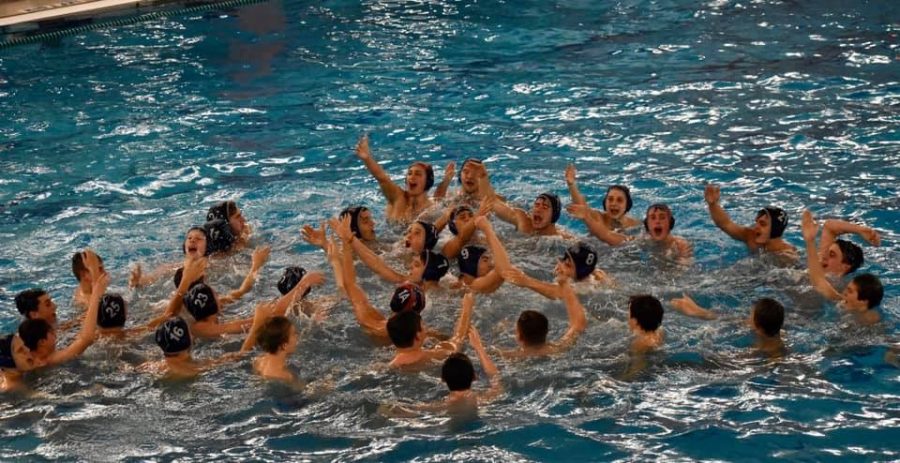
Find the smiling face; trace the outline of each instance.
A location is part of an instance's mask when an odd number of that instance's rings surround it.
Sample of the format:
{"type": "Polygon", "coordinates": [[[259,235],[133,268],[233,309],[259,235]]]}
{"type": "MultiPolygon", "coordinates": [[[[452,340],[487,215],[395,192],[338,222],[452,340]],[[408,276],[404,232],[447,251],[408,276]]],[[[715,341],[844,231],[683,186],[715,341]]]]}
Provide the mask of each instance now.
{"type": "Polygon", "coordinates": [[[408,193],[414,196],[424,194],[426,188],[427,176],[425,168],[420,164],[414,164],[408,168],[406,176],[406,184],[408,193]]]}
{"type": "Polygon", "coordinates": [[[868,310],[868,305],[867,301],[861,300],[860,301],[858,293],[859,289],[856,282],[850,282],[846,287],[842,293],[842,302],[845,307],[851,310],[868,310]]]}
{"type": "Polygon", "coordinates": [[[844,257],[839,245],[833,242],[829,247],[825,255],[821,259],[821,263],[824,270],[828,273],[840,276],[845,274],[850,270],[850,265],[844,262],[844,257]]]}
{"type": "Polygon", "coordinates": [[[535,230],[541,230],[552,225],[553,209],[551,202],[546,197],[539,197],[534,201],[531,213],[532,227],[535,230]]]}
{"type": "Polygon", "coordinates": [[[359,232],[362,240],[368,241],[372,241],[376,240],[375,223],[371,213],[372,212],[367,209],[360,212],[357,222],[359,232]]]}
{"type": "Polygon", "coordinates": [[[627,207],[627,198],[625,192],[617,188],[610,188],[604,201],[604,207],[605,209],[613,219],[620,220],[625,215],[627,207]]]}
{"type": "Polygon", "coordinates": [[[406,248],[416,253],[419,253],[425,249],[426,235],[426,231],[422,225],[418,223],[414,223],[410,225],[404,238],[405,242],[404,243],[406,248]]]}
{"type": "Polygon", "coordinates": [[[202,231],[194,229],[189,231],[186,237],[184,244],[185,254],[193,258],[199,258],[205,256],[206,253],[207,243],[206,235],[202,231]]]}
{"type": "Polygon", "coordinates": [[[758,244],[765,244],[770,240],[771,230],[771,221],[768,214],[762,214],[758,216],[752,229],[754,234],[754,241],[758,244]]]}
{"type": "Polygon", "coordinates": [[[671,217],[669,212],[661,208],[653,208],[648,211],[646,218],[647,230],[652,240],[661,241],[669,237],[671,230],[671,217]]]}
{"type": "Polygon", "coordinates": [[[463,191],[468,194],[475,194],[478,190],[478,183],[483,171],[483,168],[479,168],[475,162],[467,162],[463,167],[460,174],[460,178],[463,191]]]}

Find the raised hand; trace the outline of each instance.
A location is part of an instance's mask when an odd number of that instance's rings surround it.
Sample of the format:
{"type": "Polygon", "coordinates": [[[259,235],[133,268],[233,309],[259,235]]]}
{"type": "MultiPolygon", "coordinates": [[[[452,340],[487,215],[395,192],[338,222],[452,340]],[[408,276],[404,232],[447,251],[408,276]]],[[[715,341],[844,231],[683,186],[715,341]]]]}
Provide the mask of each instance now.
{"type": "Polygon", "coordinates": [[[456,165],[456,161],[450,161],[446,166],[444,172],[444,181],[451,181],[455,174],[456,165]]]}
{"type": "Polygon", "coordinates": [[[573,185],[576,181],[576,169],[574,164],[569,164],[565,171],[565,178],[567,185],[573,185]]]}
{"type": "Polygon", "coordinates": [[[304,225],[301,231],[301,236],[303,240],[312,245],[325,249],[327,244],[326,233],[326,226],[325,221],[322,221],[318,230],[310,225],[304,225]]]}
{"type": "Polygon", "coordinates": [[[705,186],[704,194],[704,198],[708,205],[712,205],[720,201],[720,187],[715,184],[709,184],[705,186]]]}
{"type": "Polygon", "coordinates": [[[252,257],[252,268],[257,269],[261,268],[267,261],[269,257],[271,248],[268,246],[260,246],[253,250],[252,257]]]}
{"type": "Polygon", "coordinates": [[[803,237],[805,241],[810,242],[814,242],[816,234],[817,234],[819,227],[818,223],[815,220],[811,212],[808,209],[803,211],[801,228],[803,237]]]}
{"type": "Polygon", "coordinates": [[[566,206],[567,212],[574,217],[582,220],[587,219],[590,213],[591,209],[587,204],[580,204],[572,203],[566,206]]]}
{"type": "Polygon", "coordinates": [[[132,268],[129,277],[128,283],[131,288],[137,288],[141,286],[142,274],[142,268],[140,264],[135,264],[132,268]]]}
{"type": "Polygon", "coordinates": [[[506,281],[516,285],[522,285],[526,281],[527,277],[523,271],[516,266],[501,273],[502,276],[506,281]]]}
{"type": "Polygon", "coordinates": [[[351,216],[348,214],[338,219],[331,218],[329,222],[331,227],[342,241],[347,242],[351,242],[354,236],[351,227],[351,216]]]}
{"type": "Polygon", "coordinates": [[[860,232],[860,236],[864,239],[870,244],[874,246],[880,246],[881,240],[880,242],[880,237],[879,233],[875,230],[871,228],[866,227],[860,232]]]}
{"type": "Polygon", "coordinates": [[[325,277],[323,273],[319,272],[308,272],[303,278],[299,284],[304,284],[308,287],[318,286],[323,284],[325,281],[325,277]]]}
{"type": "Polygon", "coordinates": [[[367,135],[363,135],[359,140],[356,149],[356,154],[358,158],[365,161],[371,158],[371,152],[369,146],[369,141],[367,135]]]}

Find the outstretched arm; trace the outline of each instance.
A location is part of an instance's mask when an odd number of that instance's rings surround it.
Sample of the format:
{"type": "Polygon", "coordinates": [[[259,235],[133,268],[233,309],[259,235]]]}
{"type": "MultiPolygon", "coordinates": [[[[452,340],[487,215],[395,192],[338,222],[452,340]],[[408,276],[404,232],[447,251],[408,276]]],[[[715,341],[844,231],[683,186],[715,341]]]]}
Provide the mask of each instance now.
{"type": "MultiPolygon", "coordinates": [[[[501,273],[508,269],[512,268],[508,254],[503,245],[497,236],[489,220],[484,216],[480,216],[475,218],[474,224],[484,235],[487,241],[494,260],[495,266],[501,273]]],[[[496,201],[493,206],[496,207],[496,201]]]]}
{"type": "Polygon", "coordinates": [[[471,317],[474,309],[474,305],[475,301],[474,296],[471,292],[468,292],[463,295],[460,314],[455,327],[454,334],[450,341],[453,346],[453,350],[457,352],[461,350],[467,337],[468,330],[470,326],[471,317]]]}
{"type": "Polygon", "coordinates": [[[547,298],[555,300],[562,297],[558,285],[542,281],[529,276],[520,269],[516,267],[513,267],[501,273],[504,280],[514,285],[530,289],[547,298]]]}
{"type": "Polygon", "coordinates": [[[746,242],[750,229],[734,223],[719,202],[720,198],[720,186],[711,184],[705,187],[704,198],[708,205],[709,213],[715,224],[719,228],[735,240],[746,242]]]}
{"type": "Polygon", "coordinates": [[[488,402],[494,399],[502,393],[502,387],[498,370],[494,363],[485,350],[479,333],[475,327],[471,326],[468,333],[470,345],[472,346],[478,357],[483,369],[488,377],[490,382],[490,389],[478,394],[479,401],[488,402]]]}
{"type": "Polygon", "coordinates": [[[632,239],[632,237],[610,230],[606,225],[599,214],[594,214],[592,209],[585,204],[578,204],[574,203],[567,206],[567,211],[574,217],[581,219],[594,236],[610,245],[619,245],[632,239]]]}
{"type": "Polygon", "coordinates": [[[333,236],[329,239],[326,233],[326,222],[321,220],[319,229],[316,229],[310,225],[304,225],[301,231],[301,235],[304,241],[312,245],[322,248],[333,270],[336,285],[341,292],[345,293],[343,282],[343,273],[341,267],[340,247],[337,244],[333,236]]]}
{"type": "Polygon", "coordinates": [[[188,292],[191,284],[202,276],[206,267],[207,261],[206,257],[195,259],[187,256],[184,261],[182,279],[180,285],[173,294],[166,309],[162,315],[153,319],[148,323],[147,328],[152,330],[169,318],[177,315],[180,311],[183,305],[183,296],[188,292]]]}
{"type": "Polygon", "coordinates": [[[701,307],[691,298],[685,294],[680,298],[675,298],[670,301],[670,305],[678,311],[687,316],[705,320],[712,320],[718,318],[715,313],[701,307]]]}
{"type": "Polygon", "coordinates": [[[55,351],[47,358],[46,365],[50,366],[64,363],[79,356],[94,342],[96,335],[96,330],[100,301],[106,291],[109,280],[108,274],[100,269],[99,259],[94,252],[86,251],[81,254],[91,276],[93,283],[88,309],[83,320],[81,329],[72,343],[63,350],[55,351]]]}
{"type": "Polygon", "coordinates": [[[825,221],[822,229],[819,246],[820,254],[827,253],[828,249],[835,241],[838,236],[850,233],[858,235],[872,245],[876,246],[880,246],[880,236],[876,230],[866,226],[852,223],[844,220],[834,219],[830,219],[825,221]]]}
{"type": "Polygon", "coordinates": [[[356,147],[356,154],[359,159],[363,161],[367,169],[378,182],[383,194],[390,204],[392,204],[403,195],[403,191],[401,187],[394,183],[380,165],[374,159],[371,154],[368,137],[365,134],[359,141],[356,147]]]}
{"type": "Polygon", "coordinates": [[[567,349],[571,347],[587,326],[587,321],[585,309],[578,299],[572,287],[567,278],[561,277],[558,281],[561,295],[565,305],[569,321],[569,327],[565,334],[561,337],[557,345],[561,349],[567,349]]]}
{"type": "Polygon", "coordinates": [[[485,275],[474,279],[468,286],[471,290],[480,293],[487,293],[492,292],[501,286],[504,281],[503,276],[495,269],[493,269],[485,275]]]}
{"type": "Polygon", "coordinates": [[[258,277],[259,272],[266,262],[270,254],[270,246],[262,246],[257,248],[253,251],[251,268],[239,288],[220,298],[220,304],[226,305],[237,301],[252,289],[258,277]]]}
{"type": "MultiPolygon", "coordinates": [[[[344,244],[349,244],[352,249],[369,268],[383,279],[393,283],[398,284],[408,279],[408,276],[401,274],[390,267],[378,256],[361,241],[354,236],[349,227],[349,216],[345,216],[346,221],[342,219],[337,226],[336,230],[344,244]],[[344,222],[348,223],[346,227],[342,226],[344,222]]],[[[346,258],[343,265],[345,265],[346,258]]]]}
{"type": "MultiPolygon", "coordinates": [[[[474,220],[465,223],[458,231],[458,234],[443,245],[441,253],[449,259],[457,257],[461,249],[470,241],[475,230],[474,220]]],[[[481,203],[475,217],[483,216],[485,217],[492,211],[494,199],[484,199],[481,203]]]]}
{"type": "Polygon", "coordinates": [[[349,241],[353,237],[352,233],[348,234],[350,222],[349,216],[345,216],[339,222],[334,222],[332,227],[336,230],[341,238],[343,245],[341,253],[343,277],[346,292],[353,308],[354,314],[361,327],[370,333],[382,336],[386,336],[385,317],[372,306],[367,296],[357,284],[353,258],[353,248],[349,241]]]}
{"type": "Polygon", "coordinates": [[[815,237],[819,227],[817,223],[809,210],[804,210],[801,227],[804,240],[806,244],[808,270],[811,283],[816,290],[818,292],[827,298],[836,301],[841,301],[841,296],[828,281],[826,277],[816,249],[815,241],[815,237]]]}
{"type": "Polygon", "coordinates": [[[436,199],[441,199],[445,197],[448,190],[451,182],[455,174],[455,168],[456,164],[455,161],[450,161],[447,165],[444,172],[444,176],[441,182],[437,187],[433,196],[436,199]]]}
{"type": "Polygon", "coordinates": [[[582,204],[586,205],[587,201],[583,195],[579,190],[576,181],[576,174],[577,172],[574,164],[569,164],[566,169],[565,174],[565,178],[572,201],[575,204],[582,204]]]}

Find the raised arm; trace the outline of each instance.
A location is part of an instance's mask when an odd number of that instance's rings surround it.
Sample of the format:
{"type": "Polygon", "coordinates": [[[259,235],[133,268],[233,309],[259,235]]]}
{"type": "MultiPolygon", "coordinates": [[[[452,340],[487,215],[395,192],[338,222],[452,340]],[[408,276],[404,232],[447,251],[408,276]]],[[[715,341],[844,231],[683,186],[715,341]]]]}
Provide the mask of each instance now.
{"type": "Polygon", "coordinates": [[[486,391],[479,393],[478,397],[480,401],[487,402],[494,399],[502,393],[502,387],[498,370],[494,363],[486,352],[479,333],[475,327],[471,326],[468,332],[469,342],[478,357],[483,369],[488,377],[490,382],[490,388],[486,391]]]}
{"type": "Polygon", "coordinates": [[[678,311],[687,316],[705,320],[712,320],[717,318],[717,314],[701,307],[691,298],[684,293],[681,298],[675,298],[670,301],[670,305],[678,311]]]}
{"type": "Polygon", "coordinates": [[[383,279],[392,283],[397,284],[407,280],[409,276],[399,273],[385,263],[383,259],[377,255],[360,240],[350,233],[348,240],[353,250],[360,258],[363,263],[383,279]]]}
{"type": "Polygon", "coordinates": [[[866,226],[852,223],[844,220],[834,219],[830,219],[825,221],[822,229],[819,246],[819,250],[820,254],[827,253],[828,249],[835,241],[837,237],[843,234],[856,234],[873,246],[880,246],[880,236],[876,230],[866,226]]]}
{"type": "Polygon", "coordinates": [[[571,215],[583,221],[592,235],[605,242],[610,245],[616,246],[632,239],[632,237],[610,230],[598,214],[593,214],[591,208],[585,204],[576,204],[574,203],[567,206],[567,211],[571,215]]]}
{"type": "Polygon", "coordinates": [[[708,205],[709,213],[715,224],[719,228],[735,240],[746,242],[750,229],[734,223],[719,202],[720,198],[720,186],[711,184],[705,186],[704,198],[708,205]]]}
{"type": "Polygon", "coordinates": [[[359,141],[356,147],[356,154],[359,159],[363,161],[367,169],[378,182],[383,194],[389,203],[393,203],[403,195],[403,189],[392,181],[388,175],[372,156],[370,150],[368,137],[364,135],[359,141]]]}
{"type": "Polygon", "coordinates": [[[463,346],[466,339],[474,307],[475,300],[474,295],[470,292],[468,292],[463,295],[460,314],[454,330],[454,334],[450,341],[453,345],[456,352],[460,351],[463,346]]]}
{"type": "Polygon", "coordinates": [[[578,299],[568,279],[561,276],[558,282],[567,313],[569,322],[569,327],[565,334],[561,337],[557,344],[560,349],[567,349],[571,347],[587,326],[587,321],[585,309],[578,299]]]}
{"type": "Polygon", "coordinates": [[[440,184],[438,184],[436,189],[432,197],[436,199],[441,199],[445,197],[448,190],[451,182],[455,174],[455,168],[456,164],[455,161],[451,161],[446,165],[444,172],[444,176],[440,184]]]}
{"type": "Polygon", "coordinates": [[[468,286],[471,290],[480,293],[487,293],[495,291],[504,281],[504,277],[495,269],[493,269],[485,275],[474,279],[468,286]]]}
{"type": "Polygon", "coordinates": [[[251,268],[239,288],[220,298],[220,303],[224,305],[232,303],[238,300],[252,289],[258,277],[259,270],[263,267],[270,255],[270,246],[262,246],[257,248],[253,251],[251,268]]]}
{"type": "Polygon", "coordinates": [[[530,289],[547,298],[553,300],[560,299],[562,296],[558,285],[536,279],[527,275],[520,269],[516,267],[512,267],[509,269],[501,272],[502,277],[511,284],[530,289]]]}
{"type": "Polygon", "coordinates": [[[576,174],[577,172],[574,164],[569,164],[566,169],[565,174],[565,178],[572,201],[575,204],[582,204],[586,206],[587,202],[585,198],[579,190],[576,181],[576,174]]]}
{"type": "Polygon", "coordinates": [[[315,229],[310,225],[304,225],[301,231],[301,235],[304,241],[312,245],[317,246],[323,249],[332,268],[334,274],[336,285],[341,292],[346,294],[343,282],[343,273],[341,265],[340,249],[333,236],[329,241],[326,231],[326,222],[321,220],[319,229],[315,229]]]}
{"type": "Polygon", "coordinates": [[[458,234],[444,244],[441,251],[442,254],[449,259],[457,257],[462,248],[470,241],[476,228],[474,219],[480,216],[485,217],[493,210],[494,199],[486,199],[482,201],[478,211],[473,219],[465,224],[457,230],[458,234]]]}
{"type": "Polygon", "coordinates": [[[357,284],[353,258],[353,249],[350,241],[353,236],[350,230],[350,217],[346,216],[339,221],[332,222],[332,227],[338,234],[342,241],[341,262],[345,290],[353,308],[354,314],[360,326],[371,333],[382,336],[386,336],[385,317],[372,306],[367,296],[357,284]]]}
{"type": "Polygon", "coordinates": [[[827,298],[836,301],[841,301],[841,296],[828,281],[826,277],[816,248],[815,237],[818,230],[818,224],[809,210],[804,210],[803,214],[801,227],[804,240],[806,244],[808,272],[812,286],[821,294],[827,298]]]}
{"type": "Polygon", "coordinates": [[[95,341],[97,321],[100,303],[102,297],[106,291],[109,280],[108,274],[100,269],[99,260],[95,253],[86,251],[82,253],[85,264],[91,276],[93,283],[90,301],[81,328],[74,341],[64,349],[55,351],[47,358],[46,365],[51,366],[61,364],[73,359],[80,355],[95,341]]]}
{"type": "MultiPolygon", "coordinates": [[[[481,230],[486,239],[494,260],[495,266],[501,273],[508,269],[512,268],[508,254],[503,245],[499,240],[490,222],[486,216],[480,216],[475,218],[474,223],[477,229],[481,230]]],[[[496,201],[493,206],[496,207],[496,201]]]]}
{"type": "Polygon", "coordinates": [[[183,305],[183,296],[188,292],[191,284],[202,276],[205,270],[207,262],[207,258],[194,259],[190,257],[186,257],[184,261],[182,279],[180,285],[173,294],[165,310],[162,315],[148,322],[147,328],[152,330],[169,318],[179,314],[183,305]]]}
{"type": "Polygon", "coordinates": [[[274,316],[283,316],[291,306],[295,300],[302,298],[309,288],[323,284],[325,280],[325,276],[320,272],[308,272],[294,288],[286,294],[282,296],[276,301],[272,314],[274,316]]]}

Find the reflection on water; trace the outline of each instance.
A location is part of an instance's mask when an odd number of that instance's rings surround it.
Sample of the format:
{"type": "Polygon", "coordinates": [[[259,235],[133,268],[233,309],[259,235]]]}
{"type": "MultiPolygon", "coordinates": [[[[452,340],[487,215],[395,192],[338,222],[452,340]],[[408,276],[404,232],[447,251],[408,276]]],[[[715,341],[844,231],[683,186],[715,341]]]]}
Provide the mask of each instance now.
{"type": "MultiPolygon", "coordinates": [[[[159,357],[148,336],[135,345],[97,344],[77,363],[31,377],[32,396],[5,396],[0,403],[1,453],[9,458],[343,460],[475,459],[486,460],[749,459],[896,460],[897,393],[896,349],[898,230],[896,123],[897,79],[893,4],[847,9],[833,1],[809,5],[778,2],[637,2],[598,6],[586,2],[306,2],[285,0],[260,3],[212,15],[166,19],[64,38],[57,48],[8,48],[0,58],[0,168],[0,238],[0,326],[11,332],[18,320],[11,297],[20,290],[40,284],[58,301],[62,320],[77,316],[67,299],[75,285],[67,270],[72,251],[90,245],[103,255],[117,291],[125,293],[137,322],[151,318],[150,305],[168,296],[167,280],[139,292],[124,289],[128,265],[177,260],[181,236],[213,200],[237,199],[257,233],[255,242],[273,244],[272,257],[253,292],[228,315],[248,316],[255,301],[275,296],[274,283],[285,265],[327,270],[321,253],[301,242],[297,230],[357,201],[371,207],[380,222],[383,200],[375,182],[351,152],[358,134],[370,131],[376,158],[398,180],[411,160],[424,159],[438,166],[473,155],[485,159],[497,190],[521,206],[547,188],[565,194],[564,167],[576,162],[580,187],[596,208],[609,183],[630,184],[638,217],[654,202],[668,202],[677,217],[676,233],[693,242],[697,263],[688,270],[666,265],[641,245],[610,248],[595,241],[602,267],[618,284],[583,296],[590,325],[572,352],[554,359],[499,364],[506,393],[471,422],[457,423],[444,416],[388,417],[377,412],[383,403],[440,401],[447,391],[434,372],[387,376],[377,367],[392,355],[361,334],[346,303],[339,303],[322,324],[298,320],[304,334],[291,366],[306,383],[331,379],[333,390],[321,397],[268,385],[253,377],[248,359],[189,382],[167,383],[133,371],[134,365],[159,357]],[[736,223],[751,224],[759,207],[776,203],[790,213],[787,240],[799,246],[799,211],[808,206],[820,217],[840,217],[866,223],[882,232],[882,247],[865,246],[866,270],[879,274],[887,289],[880,326],[861,328],[812,293],[803,271],[751,256],[711,224],[701,192],[706,182],[722,183],[722,203],[736,223]],[[628,377],[627,303],[629,294],[651,293],[666,301],[685,292],[723,316],[717,322],[700,322],[666,311],[666,349],[649,357],[644,371],[628,377]],[[786,357],[775,361],[752,352],[753,337],[744,323],[752,300],[771,296],[786,303],[786,357]]],[[[479,297],[475,322],[489,346],[514,347],[513,324],[521,309],[538,309],[549,315],[552,338],[565,331],[564,307],[535,295],[504,286],[492,297],[479,297]]],[[[516,263],[531,275],[548,281],[564,242],[516,238],[510,227],[498,226],[516,263]]],[[[426,323],[449,332],[460,306],[457,294],[430,295],[426,323]]],[[[215,287],[236,287],[250,263],[247,254],[217,262],[209,272],[215,287]]],[[[372,273],[360,269],[361,284],[383,309],[390,293],[372,273]]],[[[239,340],[197,345],[196,357],[212,357],[237,348],[239,340]]],[[[394,241],[403,231],[379,224],[379,235],[394,241]]],[[[582,235],[584,227],[564,214],[561,224],[582,235]]],[[[313,297],[335,292],[330,282],[313,297]]]]}

